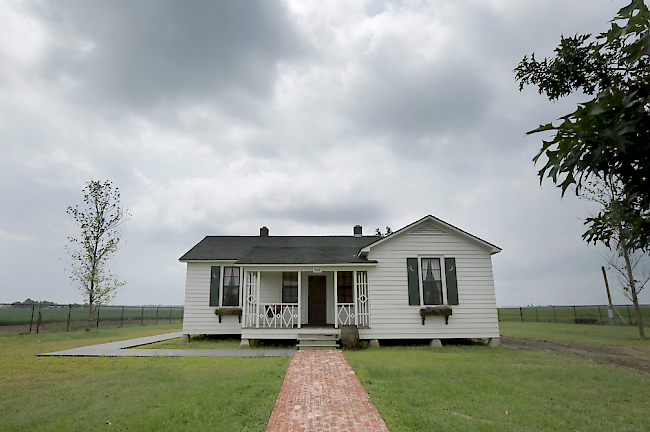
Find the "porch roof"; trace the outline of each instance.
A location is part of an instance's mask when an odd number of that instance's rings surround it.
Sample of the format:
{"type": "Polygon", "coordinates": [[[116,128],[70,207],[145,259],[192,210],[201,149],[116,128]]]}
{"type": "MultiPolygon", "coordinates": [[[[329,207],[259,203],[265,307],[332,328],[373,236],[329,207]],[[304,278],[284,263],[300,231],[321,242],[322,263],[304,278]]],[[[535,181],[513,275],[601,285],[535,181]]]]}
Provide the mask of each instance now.
{"type": "Polygon", "coordinates": [[[381,238],[377,236],[365,236],[361,237],[345,236],[271,236],[267,237],[253,236],[207,236],[178,260],[183,261],[234,260],[237,264],[338,264],[377,263],[366,259],[365,256],[358,256],[361,249],[381,238]]]}
{"type": "Polygon", "coordinates": [[[350,263],[376,263],[365,258],[357,256],[360,248],[330,247],[262,247],[258,246],[253,248],[250,252],[236,261],[237,264],[327,264],[350,263]]]}

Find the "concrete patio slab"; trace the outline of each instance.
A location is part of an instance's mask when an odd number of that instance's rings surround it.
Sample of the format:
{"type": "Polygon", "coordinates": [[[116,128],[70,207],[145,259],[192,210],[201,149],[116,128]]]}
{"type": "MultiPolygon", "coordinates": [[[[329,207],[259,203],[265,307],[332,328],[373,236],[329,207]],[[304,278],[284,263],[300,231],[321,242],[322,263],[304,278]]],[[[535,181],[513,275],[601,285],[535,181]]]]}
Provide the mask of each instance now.
{"type": "Polygon", "coordinates": [[[174,332],[165,334],[126,340],[94,345],[47,353],[38,354],[38,356],[60,356],[109,357],[182,357],[189,356],[212,357],[292,357],[295,349],[227,350],[205,349],[127,349],[134,347],[181,337],[182,332],[174,332]]]}

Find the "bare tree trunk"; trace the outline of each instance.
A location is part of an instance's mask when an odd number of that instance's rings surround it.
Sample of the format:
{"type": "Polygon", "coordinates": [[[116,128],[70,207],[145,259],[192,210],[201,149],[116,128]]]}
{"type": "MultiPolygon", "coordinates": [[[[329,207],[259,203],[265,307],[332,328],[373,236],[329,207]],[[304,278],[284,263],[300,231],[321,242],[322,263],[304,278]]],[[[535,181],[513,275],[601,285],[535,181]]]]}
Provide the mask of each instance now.
{"type": "Polygon", "coordinates": [[[625,262],[626,269],[628,276],[629,287],[631,293],[637,319],[637,324],[639,331],[640,337],[645,340],[645,337],[641,313],[638,301],[636,283],[632,270],[629,251],[626,244],[622,248],[623,255],[625,262]]]}
{"type": "Polygon", "coordinates": [[[87,332],[90,331],[92,318],[92,301],[89,297],[89,305],[87,323],[86,330],[87,332]]]}
{"type": "MultiPolygon", "coordinates": [[[[91,285],[90,292],[88,296],[88,313],[86,331],[89,332],[91,327],[92,316],[93,310],[93,302],[94,284],[94,280],[91,280],[90,285],[91,285]]],[[[94,269],[93,272],[94,274],[94,269]]]]}

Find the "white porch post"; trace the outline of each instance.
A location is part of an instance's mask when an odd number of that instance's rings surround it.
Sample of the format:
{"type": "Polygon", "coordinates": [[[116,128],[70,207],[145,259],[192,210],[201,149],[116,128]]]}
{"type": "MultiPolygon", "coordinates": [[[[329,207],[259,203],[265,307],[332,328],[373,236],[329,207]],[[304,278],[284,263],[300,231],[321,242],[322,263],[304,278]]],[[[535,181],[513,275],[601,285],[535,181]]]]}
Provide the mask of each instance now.
{"type": "Polygon", "coordinates": [[[302,307],[301,298],[302,298],[301,291],[301,271],[298,271],[298,320],[297,327],[301,329],[301,311],[302,307]]]}
{"type": "Polygon", "coordinates": [[[240,267],[240,303],[242,312],[241,321],[243,329],[246,325],[246,320],[247,298],[247,292],[246,273],[244,267],[240,267]]]}
{"type": "Polygon", "coordinates": [[[354,309],[353,307],[354,313],[354,322],[357,327],[358,325],[358,302],[357,295],[358,297],[357,276],[357,272],[356,269],[353,273],[353,279],[354,277],[353,286],[353,295],[354,309]]]}
{"type": "Polygon", "coordinates": [[[257,300],[256,307],[256,328],[259,328],[260,308],[260,300],[261,286],[260,271],[257,271],[256,284],[255,291],[256,289],[256,296],[257,300]]]}
{"type": "Polygon", "coordinates": [[[335,306],[334,310],[335,320],[335,328],[339,328],[338,315],[338,278],[337,276],[338,272],[336,269],[334,272],[334,302],[335,306]]]}

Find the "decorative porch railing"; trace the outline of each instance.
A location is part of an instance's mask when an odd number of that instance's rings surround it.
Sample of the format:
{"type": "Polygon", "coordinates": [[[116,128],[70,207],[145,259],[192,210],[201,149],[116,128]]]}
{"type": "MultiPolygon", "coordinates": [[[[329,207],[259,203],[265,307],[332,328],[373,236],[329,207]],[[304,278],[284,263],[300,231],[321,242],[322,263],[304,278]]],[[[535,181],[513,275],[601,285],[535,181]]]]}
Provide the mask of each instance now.
{"type": "Polygon", "coordinates": [[[357,325],[360,327],[370,327],[369,293],[368,290],[369,286],[368,281],[368,276],[366,271],[358,271],[356,275],[357,319],[357,325]]]}
{"type": "Polygon", "coordinates": [[[245,278],[244,318],[243,327],[248,328],[256,327],[257,323],[258,313],[257,302],[259,294],[259,278],[257,272],[247,272],[245,274],[245,278]]]}
{"type": "MultiPolygon", "coordinates": [[[[302,303],[299,284],[298,303],[260,303],[260,271],[244,271],[243,317],[242,322],[242,328],[271,328],[284,329],[301,327],[301,318],[300,303],[302,303]]],[[[337,328],[342,325],[356,325],[361,328],[370,328],[369,290],[368,275],[366,271],[354,271],[353,302],[349,303],[336,303],[336,296],[334,305],[335,313],[334,324],[337,328]]],[[[336,272],[334,272],[334,280],[336,289],[336,272]]]]}
{"type": "Polygon", "coordinates": [[[260,303],[259,328],[291,328],[298,327],[298,303],[283,304],[274,303],[268,304],[264,303],[260,303]]]}
{"type": "Polygon", "coordinates": [[[338,306],[337,313],[338,325],[355,325],[355,320],[354,318],[355,314],[354,307],[354,303],[339,303],[338,306]]]}

